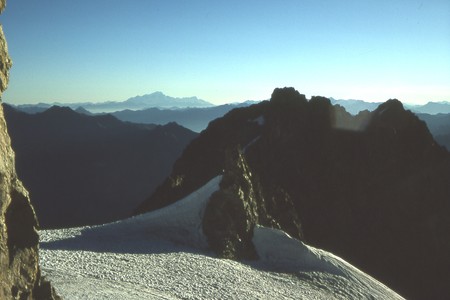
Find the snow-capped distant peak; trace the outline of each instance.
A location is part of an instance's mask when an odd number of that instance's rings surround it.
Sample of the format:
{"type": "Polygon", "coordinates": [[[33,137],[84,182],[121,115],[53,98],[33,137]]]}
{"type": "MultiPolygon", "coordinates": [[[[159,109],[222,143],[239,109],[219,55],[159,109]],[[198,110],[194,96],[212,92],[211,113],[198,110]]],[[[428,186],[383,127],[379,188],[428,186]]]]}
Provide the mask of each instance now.
{"type": "Polygon", "coordinates": [[[185,97],[181,98],[168,96],[160,92],[154,92],[154,93],[137,96],[128,99],[123,103],[129,105],[136,109],[140,109],[152,107],[167,108],[176,108],[199,107],[210,107],[214,105],[204,100],[199,99],[196,97],[185,97]]]}

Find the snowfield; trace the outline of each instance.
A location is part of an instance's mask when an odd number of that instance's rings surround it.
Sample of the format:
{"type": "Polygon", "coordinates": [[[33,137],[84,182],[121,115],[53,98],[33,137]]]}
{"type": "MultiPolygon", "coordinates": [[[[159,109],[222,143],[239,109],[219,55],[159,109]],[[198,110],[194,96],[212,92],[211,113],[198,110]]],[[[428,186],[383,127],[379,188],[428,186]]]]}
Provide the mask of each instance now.
{"type": "Polygon", "coordinates": [[[194,193],[166,208],[121,221],[100,226],[41,231],[40,262],[44,276],[51,280],[59,294],[65,299],[404,299],[381,283],[330,253],[310,247],[281,231],[259,226],[255,228],[253,242],[261,260],[240,262],[217,258],[208,250],[206,239],[201,231],[203,213],[210,195],[219,189],[220,176],[215,178],[194,193]]]}

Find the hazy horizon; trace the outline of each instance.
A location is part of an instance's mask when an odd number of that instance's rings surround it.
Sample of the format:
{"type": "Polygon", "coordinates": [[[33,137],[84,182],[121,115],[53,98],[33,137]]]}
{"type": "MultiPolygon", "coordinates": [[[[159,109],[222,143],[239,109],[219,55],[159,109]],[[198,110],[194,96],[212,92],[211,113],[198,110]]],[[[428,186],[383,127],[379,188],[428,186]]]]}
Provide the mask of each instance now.
{"type": "Polygon", "coordinates": [[[2,99],[13,104],[123,101],[131,97],[160,91],[173,97],[197,97],[217,105],[226,103],[268,99],[275,87],[292,86],[309,97],[318,95],[340,99],[358,99],[370,102],[382,102],[394,97],[409,104],[424,104],[430,101],[450,101],[450,2],[442,0],[425,1],[380,1],[374,2],[348,1],[345,6],[340,1],[286,1],[261,4],[255,1],[207,2],[198,1],[180,2],[171,0],[162,2],[138,0],[132,2],[98,0],[70,2],[10,0],[1,18],[13,64],[9,86],[2,99]]]}
{"type": "MultiPolygon", "coordinates": [[[[8,104],[15,105],[36,105],[43,104],[50,105],[59,104],[63,105],[84,104],[82,103],[91,104],[99,104],[111,102],[112,103],[117,103],[124,102],[128,100],[136,97],[140,97],[154,94],[161,93],[165,96],[177,99],[181,99],[196,98],[210,103],[215,106],[227,104],[232,104],[243,103],[249,101],[253,101],[257,102],[261,101],[270,100],[270,95],[264,99],[244,99],[233,101],[218,103],[217,104],[207,99],[203,99],[194,95],[189,96],[185,96],[179,97],[170,95],[162,91],[154,91],[144,94],[131,96],[125,99],[114,100],[96,101],[56,101],[42,101],[28,102],[16,103],[9,101],[6,99],[2,99],[2,101],[8,104]]],[[[363,101],[367,103],[381,103],[385,102],[390,99],[386,99],[381,101],[368,101],[364,99],[344,99],[336,98],[332,96],[325,96],[325,97],[339,101],[363,101]]],[[[415,105],[419,106],[427,104],[431,102],[434,103],[450,103],[450,101],[445,100],[439,101],[429,101],[421,103],[411,103],[403,101],[399,99],[403,104],[410,105],[415,105]]],[[[316,96],[323,96],[321,95],[305,95],[307,99],[311,99],[311,97],[316,96]]]]}

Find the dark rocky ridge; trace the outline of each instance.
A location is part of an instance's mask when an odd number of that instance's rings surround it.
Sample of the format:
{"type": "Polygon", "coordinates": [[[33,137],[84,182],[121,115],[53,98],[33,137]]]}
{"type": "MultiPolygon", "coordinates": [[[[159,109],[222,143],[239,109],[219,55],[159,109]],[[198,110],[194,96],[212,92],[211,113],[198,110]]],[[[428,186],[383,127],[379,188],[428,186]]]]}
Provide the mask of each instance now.
{"type": "MultiPolygon", "coordinates": [[[[38,243],[39,239],[37,231],[38,223],[27,192],[18,178],[15,169],[15,159],[8,134],[3,112],[3,106],[0,104],[0,299],[59,299],[51,285],[41,277],[38,254],[38,243]]],[[[11,60],[8,55],[6,42],[0,26],[0,95],[7,88],[11,60]]],[[[0,0],[0,13],[5,8],[5,0],[0,0]]]]}
{"type": "Polygon", "coordinates": [[[252,228],[256,223],[283,229],[293,236],[337,254],[383,282],[409,299],[441,299],[450,294],[450,219],[450,155],[445,149],[435,143],[424,122],[419,120],[412,112],[406,111],[398,100],[389,100],[370,113],[366,111],[354,117],[338,106],[332,106],[327,98],[313,97],[310,101],[293,89],[275,89],[271,100],[250,107],[233,110],[222,118],[215,120],[185,150],[182,156],[175,164],[172,174],[136,212],[144,212],[170,204],[198,188],[218,174],[224,174],[221,190],[213,195],[205,212],[203,228],[211,246],[221,257],[250,258],[255,256],[251,243],[252,228]]]}
{"type": "Polygon", "coordinates": [[[78,113],[67,107],[53,107],[41,113],[27,114],[5,105],[5,116],[15,152],[17,172],[30,192],[35,209],[43,228],[57,228],[101,224],[128,217],[136,206],[158,186],[170,173],[173,164],[186,146],[197,134],[174,123],[161,126],[125,123],[110,115],[89,116],[78,113]]]}

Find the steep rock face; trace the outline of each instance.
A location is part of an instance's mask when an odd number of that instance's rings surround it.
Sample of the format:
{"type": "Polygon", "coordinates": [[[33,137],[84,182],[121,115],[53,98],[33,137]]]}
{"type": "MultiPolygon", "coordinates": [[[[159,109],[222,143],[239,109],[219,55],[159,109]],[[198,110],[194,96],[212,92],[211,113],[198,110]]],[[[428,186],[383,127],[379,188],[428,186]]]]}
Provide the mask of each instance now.
{"type": "Polygon", "coordinates": [[[247,107],[229,112],[226,119],[222,118],[212,121],[208,127],[210,129],[204,131],[200,134],[200,138],[194,139],[183,152],[182,157],[175,163],[171,174],[147,201],[143,203],[137,208],[136,213],[140,213],[157,209],[172,203],[191,193],[199,188],[210,179],[220,174],[224,168],[225,156],[228,149],[234,145],[246,145],[261,133],[261,127],[256,120],[261,115],[262,111],[267,103],[264,103],[251,109],[247,107]]]}
{"type": "Polygon", "coordinates": [[[415,299],[438,299],[450,293],[447,282],[450,278],[450,184],[450,155],[446,150],[435,143],[425,124],[410,112],[405,110],[398,100],[389,100],[370,113],[365,111],[354,117],[338,106],[332,106],[327,98],[317,97],[308,100],[292,88],[275,89],[271,100],[243,109],[233,110],[222,118],[214,121],[186,149],[183,155],[176,163],[172,174],[140,208],[139,212],[154,209],[174,202],[219,174],[224,174],[221,190],[214,194],[205,213],[203,228],[212,248],[223,257],[247,258],[253,255],[251,242],[252,226],[259,224],[280,228],[312,245],[328,250],[346,259],[408,298],[415,299]]]}
{"type": "MultiPolygon", "coordinates": [[[[36,230],[38,225],[36,217],[28,196],[27,192],[17,177],[14,164],[14,154],[7,131],[2,106],[0,106],[0,299],[57,299],[53,289],[50,284],[41,278],[38,262],[38,234],[36,230]]],[[[3,33],[0,27],[0,95],[6,87],[8,82],[8,73],[11,66],[11,61],[8,55],[6,43],[3,33]]],[[[0,0],[0,12],[5,7],[5,0],[0,0]]]]}
{"type": "MultiPolygon", "coordinates": [[[[208,240],[210,247],[221,257],[227,258],[248,259],[256,258],[257,256],[251,241],[255,225],[260,224],[279,229],[283,227],[269,213],[268,203],[264,197],[258,178],[253,175],[241,149],[230,149],[226,151],[225,162],[225,166],[223,178],[220,184],[220,190],[212,195],[205,210],[203,222],[203,230],[208,240]]],[[[294,224],[296,232],[300,232],[298,216],[289,198],[282,198],[287,195],[279,195],[277,211],[291,212],[285,214],[285,223],[294,224]],[[282,205],[284,209],[280,209],[282,205]]]]}
{"type": "MultiPolygon", "coordinates": [[[[8,54],[7,44],[4,35],[3,30],[1,24],[0,26],[0,95],[6,88],[8,83],[9,75],[9,70],[11,67],[12,63],[11,59],[8,54]]],[[[4,0],[0,0],[0,14],[4,10],[6,1],[4,0]]]]}

